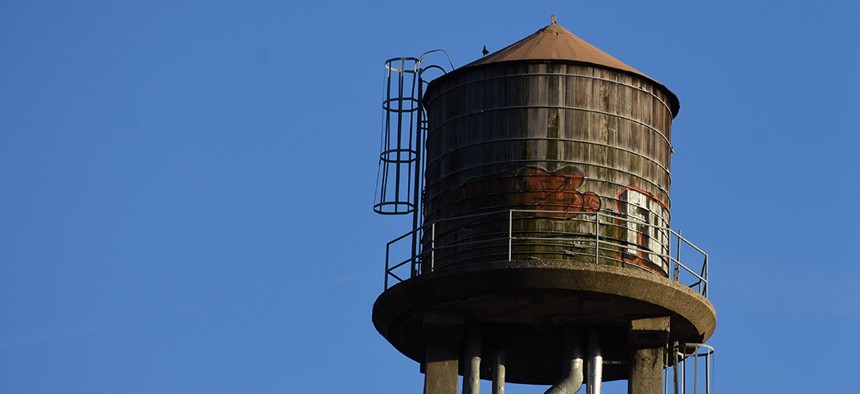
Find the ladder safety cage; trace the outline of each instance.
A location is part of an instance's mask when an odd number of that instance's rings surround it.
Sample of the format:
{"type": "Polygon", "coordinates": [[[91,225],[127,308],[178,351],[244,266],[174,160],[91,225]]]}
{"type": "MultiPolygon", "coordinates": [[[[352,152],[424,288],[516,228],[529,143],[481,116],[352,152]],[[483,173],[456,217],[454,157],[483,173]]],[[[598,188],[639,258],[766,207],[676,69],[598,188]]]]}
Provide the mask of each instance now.
{"type": "Polygon", "coordinates": [[[382,103],[383,113],[378,175],[374,203],[374,211],[381,214],[409,214],[420,210],[421,189],[423,185],[422,144],[426,135],[427,124],[422,101],[423,90],[428,81],[422,76],[425,72],[433,70],[446,74],[445,68],[437,65],[422,66],[427,55],[438,52],[444,54],[453,71],[453,64],[445,51],[438,49],[424,52],[420,57],[399,57],[386,60],[382,103]]]}
{"type": "Polygon", "coordinates": [[[424,170],[423,144],[427,136],[428,122],[422,100],[424,89],[430,80],[424,76],[425,72],[442,75],[447,73],[444,67],[433,64],[422,66],[427,55],[435,53],[442,53],[453,71],[454,67],[446,51],[439,49],[424,52],[420,57],[403,57],[393,58],[386,61],[382,107],[383,113],[381,142],[377,180],[373,209],[377,213],[387,215],[401,215],[412,214],[412,228],[418,230],[411,233],[411,257],[410,278],[419,274],[421,267],[419,260],[421,246],[420,241],[423,234],[421,230],[422,218],[421,200],[424,184],[423,174],[424,170]]]}
{"type": "Polygon", "coordinates": [[[419,75],[420,59],[412,57],[391,58],[385,62],[385,74],[382,106],[383,110],[381,141],[376,191],[374,201],[374,211],[381,214],[408,214],[417,209],[418,201],[414,186],[419,165],[420,136],[417,129],[419,122],[420,107],[419,84],[419,75]]]}

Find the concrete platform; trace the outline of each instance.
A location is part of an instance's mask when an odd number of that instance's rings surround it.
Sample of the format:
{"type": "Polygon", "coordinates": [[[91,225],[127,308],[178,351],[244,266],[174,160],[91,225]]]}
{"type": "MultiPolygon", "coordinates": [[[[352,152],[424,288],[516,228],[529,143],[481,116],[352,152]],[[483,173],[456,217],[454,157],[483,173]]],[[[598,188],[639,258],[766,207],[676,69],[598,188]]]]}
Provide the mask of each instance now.
{"type": "MultiPolygon", "coordinates": [[[[653,273],[635,268],[562,261],[525,260],[452,266],[407,280],[391,287],[379,296],[373,307],[373,322],[378,331],[400,352],[418,362],[424,359],[424,316],[449,316],[452,320],[479,324],[483,335],[484,359],[488,359],[493,348],[504,347],[507,353],[507,381],[517,383],[552,384],[560,377],[562,368],[562,326],[567,325],[592,326],[601,327],[601,344],[604,354],[604,380],[627,379],[630,356],[633,349],[628,342],[630,323],[634,320],[653,317],[669,316],[671,323],[669,341],[703,342],[712,335],[716,326],[716,311],[706,298],[685,286],[653,273]]],[[[489,365],[482,365],[481,374],[483,379],[490,379],[489,365]]]]}

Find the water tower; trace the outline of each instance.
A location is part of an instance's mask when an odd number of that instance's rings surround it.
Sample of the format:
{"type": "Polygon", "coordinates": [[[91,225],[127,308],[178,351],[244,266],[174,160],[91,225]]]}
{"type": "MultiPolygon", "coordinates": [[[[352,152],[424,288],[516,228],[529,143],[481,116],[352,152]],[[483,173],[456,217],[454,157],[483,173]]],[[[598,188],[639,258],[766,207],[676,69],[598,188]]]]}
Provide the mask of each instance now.
{"type": "Polygon", "coordinates": [[[387,243],[384,290],[373,306],[373,325],[397,350],[419,363],[425,378],[425,394],[457,394],[461,374],[463,393],[479,393],[481,380],[491,381],[493,393],[504,393],[505,382],[546,385],[549,393],[574,393],[585,383],[587,393],[600,393],[602,381],[627,380],[629,393],[712,392],[713,350],[704,343],[716,329],[716,313],[708,298],[708,255],[670,227],[671,124],[679,109],[679,99],[664,85],[593,46],[558,25],[553,17],[552,23],[520,41],[459,68],[428,64],[427,57],[390,59],[386,64],[383,137],[375,210],[380,213],[412,215],[413,230],[387,243]]]}

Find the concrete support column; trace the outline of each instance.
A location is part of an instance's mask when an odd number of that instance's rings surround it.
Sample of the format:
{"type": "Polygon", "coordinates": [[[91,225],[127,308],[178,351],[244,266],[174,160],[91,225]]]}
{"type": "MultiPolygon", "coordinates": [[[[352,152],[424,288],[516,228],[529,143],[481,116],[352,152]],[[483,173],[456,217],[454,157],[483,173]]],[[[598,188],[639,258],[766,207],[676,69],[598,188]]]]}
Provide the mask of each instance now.
{"type": "Polygon", "coordinates": [[[662,393],[663,380],[662,379],[664,359],[664,347],[659,348],[641,349],[635,350],[631,362],[631,367],[629,383],[629,393],[634,394],[658,394],[662,393]]]}
{"type": "Polygon", "coordinates": [[[665,350],[669,339],[670,317],[665,317],[635,320],[631,322],[629,341],[632,349],[628,386],[628,393],[633,394],[661,394],[663,387],[663,371],[665,350]]]}
{"type": "Polygon", "coordinates": [[[452,317],[429,314],[425,316],[424,331],[425,356],[423,366],[425,376],[424,387],[424,394],[458,394],[458,383],[459,351],[462,334],[462,321],[452,317]]]}

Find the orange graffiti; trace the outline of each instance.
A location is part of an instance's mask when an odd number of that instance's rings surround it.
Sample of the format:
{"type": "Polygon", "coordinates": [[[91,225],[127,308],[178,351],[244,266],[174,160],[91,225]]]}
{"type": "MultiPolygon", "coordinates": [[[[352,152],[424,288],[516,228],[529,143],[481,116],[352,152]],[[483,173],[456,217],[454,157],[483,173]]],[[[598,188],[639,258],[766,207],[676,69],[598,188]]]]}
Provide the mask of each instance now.
{"type": "Polygon", "coordinates": [[[538,210],[569,212],[597,212],[600,208],[601,203],[598,195],[592,192],[581,193],[576,190],[581,186],[584,180],[583,174],[576,168],[568,166],[552,172],[540,168],[526,167],[517,172],[517,177],[519,181],[518,190],[523,194],[523,202],[538,210]]]}

